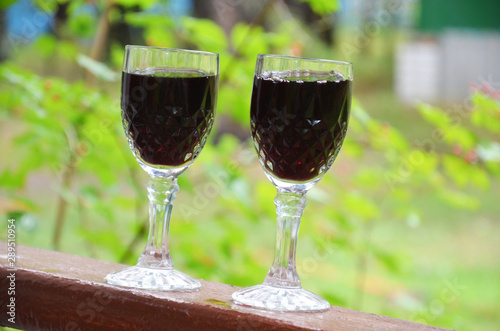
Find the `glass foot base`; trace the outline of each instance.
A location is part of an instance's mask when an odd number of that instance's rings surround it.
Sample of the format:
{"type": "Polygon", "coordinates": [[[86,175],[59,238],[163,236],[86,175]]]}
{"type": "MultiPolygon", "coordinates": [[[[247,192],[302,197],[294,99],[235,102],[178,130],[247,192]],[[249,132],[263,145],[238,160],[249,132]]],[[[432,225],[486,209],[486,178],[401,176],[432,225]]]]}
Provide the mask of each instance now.
{"type": "Polygon", "coordinates": [[[246,288],[237,292],[233,293],[232,297],[237,304],[258,308],[265,309],[283,311],[322,311],[326,310],[331,306],[328,302],[319,296],[311,292],[301,288],[291,288],[277,287],[266,285],[258,285],[248,288],[246,288]]]}
{"type": "Polygon", "coordinates": [[[182,272],[172,269],[158,269],[133,266],[117,272],[106,275],[106,280],[108,284],[144,289],[171,291],[186,291],[195,290],[201,287],[200,282],[182,272]]]}

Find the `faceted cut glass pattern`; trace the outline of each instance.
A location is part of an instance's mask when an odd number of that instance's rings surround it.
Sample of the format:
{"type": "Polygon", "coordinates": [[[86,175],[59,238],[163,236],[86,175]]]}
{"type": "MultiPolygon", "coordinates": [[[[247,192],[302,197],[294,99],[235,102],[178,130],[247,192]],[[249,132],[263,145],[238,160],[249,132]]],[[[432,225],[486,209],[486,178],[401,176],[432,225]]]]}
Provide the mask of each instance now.
{"type": "Polygon", "coordinates": [[[175,77],[161,77],[124,73],[122,88],[122,116],[124,128],[132,150],[137,158],[150,165],[173,166],[183,166],[194,160],[200,152],[206,141],[214,120],[217,78],[213,76],[175,77]]]}
{"type": "Polygon", "coordinates": [[[281,179],[288,179],[311,180],[327,171],[335,159],[340,149],[346,133],[347,123],[338,123],[332,128],[327,127],[326,123],[318,119],[313,121],[300,119],[282,118],[281,113],[274,108],[276,117],[269,117],[267,123],[261,122],[255,129],[254,142],[260,157],[261,164],[272,174],[281,179]]]}
{"type": "Polygon", "coordinates": [[[341,147],[346,134],[349,108],[350,92],[350,81],[330,82],[320,84],[316,82],[308,82],[274,81],[267,79],[256,78],[252,100],[251,127],[254,144],[259,156],[260,162],[267,172],[279,179],[294,181],[310,181],[324,174],[333,163],[341,147]]]}
{"type": "Polygon", "coordinates": [[[328,302],[317,295],[311,292],[301,288],[290,288],[274,286],[261,285],[257,285],[252,287],[241,290],[237,292],[233,293],[232,297],[238,304],[265,309],[281,311],[322,311],[326,310],[331,306],[328,302]]]}
{"type": "Polygon", "coordinates": [[[144,161],[151,164],[157,164],[174,166],[183,164],[196,158],[206,141],[214,120],[214,113],[209,109],[201,109],[192,114],[187,114],[181,109],[177,108],[165,107],[163,113],[153,116],[148,116],[146,123],[137,117],[138,112],[131,104],[127,110],[123,112],[123,120],[124,128],[131,144],[132,149],[138,152],[138,156],[144,161]]]}

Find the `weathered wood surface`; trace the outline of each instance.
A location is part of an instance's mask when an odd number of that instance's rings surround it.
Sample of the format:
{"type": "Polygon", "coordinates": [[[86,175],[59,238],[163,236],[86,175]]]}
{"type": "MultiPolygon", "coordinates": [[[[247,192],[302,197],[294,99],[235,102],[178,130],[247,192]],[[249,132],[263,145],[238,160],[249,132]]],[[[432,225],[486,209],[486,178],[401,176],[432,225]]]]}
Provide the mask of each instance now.
{"type": "Polygon", "coordinates": [[[444,330],[438,328],[412,322],[352,310],[333,306],[326,312],[314,313],[286,313],[258,310],[236,305],[232,302],[231,295],[238,287],[201,280],[202,288],[194,292],[164,292],[129,289],[109,285],[104,282],[105,275],[125,267],[119,264],[23,246],[17,246],[17,261],[15,271],[11,271],[7,261],[7,244],[0,241],[0,308],[0,325],[31,330],[234,330],[416,330],[444,330]],[[5,308],[10,297],[7,293],[10,281],[7,275],[15,272],[15,325],[10,324],[5,308]]]}

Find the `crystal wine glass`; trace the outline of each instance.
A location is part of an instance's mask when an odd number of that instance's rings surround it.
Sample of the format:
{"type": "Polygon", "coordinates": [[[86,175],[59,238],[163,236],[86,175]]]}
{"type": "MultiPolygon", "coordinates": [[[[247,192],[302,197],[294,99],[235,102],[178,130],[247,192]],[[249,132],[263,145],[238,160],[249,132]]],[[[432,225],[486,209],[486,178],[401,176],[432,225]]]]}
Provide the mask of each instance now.
{"type": "Polygon", "coordinates": [[[302,288],[295,264],[296,245],[300,222],[306,202],[306,192],[316,184],[332,165],[342,145],[347,129],[350,109],[353,74],[351,63],[327,60],[261,54],[257,57],[251,103],[251,130],[254,143],[261,164],[268,178],[277,187],[277,194],[274,200],[277,213],[277,234],[275,254],[273,264],[263,284],[244,289],[232,294],[236,303],[259,308],[283,311],[321,311],[329,308],[329,303],[317,295],[302,288]]]}
{"type": "Polygon", "coordinates": [[[138,288],[160,290],[194,290],[200,287],[200,282],[174,268],[169,249],[169,224],[174,200],[179,188],[176,178],[191,165],[202,149],[211,130],[215,114],[218,88],[219,56],[214,53],[186,50],[127,45],[125,49],[122,77],[121,104],[123,125],[131,149],[139,164],[149,174],[149,180],[146,186],[149,199],[149,232],[146,247],[135,266],[107,275],[106,280],[111,284],[138,288]]]}

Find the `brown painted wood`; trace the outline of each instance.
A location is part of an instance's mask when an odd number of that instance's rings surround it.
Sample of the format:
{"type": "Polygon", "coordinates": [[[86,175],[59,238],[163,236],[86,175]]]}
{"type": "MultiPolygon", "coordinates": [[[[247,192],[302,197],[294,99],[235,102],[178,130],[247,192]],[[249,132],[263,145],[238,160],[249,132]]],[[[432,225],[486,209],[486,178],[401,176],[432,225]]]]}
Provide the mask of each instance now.
{"type": "Polygon", "coordinates": [[[319,313],[286,313],[258,310],[235,305],[230,298],[237,287],[202,280],[202,289],[194,292],[168,292],[127,289],[106,284],[104,278],[106,274],[123,268],[123,265],[24,246],[17,246],[17,261],[15,271],[10,271],[7,262],[7,244],[0,241],[0,325],[31,330],[197,330],[399,330],[444,330],[438,328],[412,322],[332,306],[328,311],[319,313]],[[12,325],[7,319],[5,308],[10,297],[7,292],[10,283],[7,277],[10,273],[15,273],[16,324],[12,325]]]}

